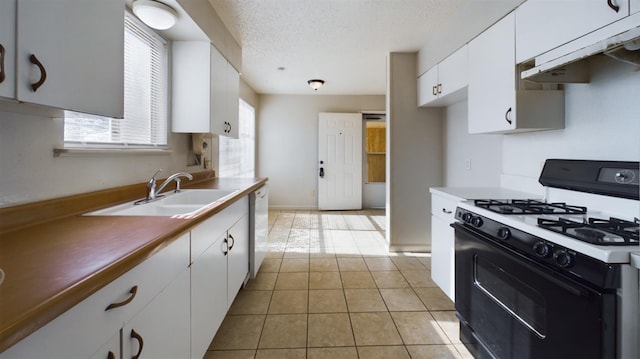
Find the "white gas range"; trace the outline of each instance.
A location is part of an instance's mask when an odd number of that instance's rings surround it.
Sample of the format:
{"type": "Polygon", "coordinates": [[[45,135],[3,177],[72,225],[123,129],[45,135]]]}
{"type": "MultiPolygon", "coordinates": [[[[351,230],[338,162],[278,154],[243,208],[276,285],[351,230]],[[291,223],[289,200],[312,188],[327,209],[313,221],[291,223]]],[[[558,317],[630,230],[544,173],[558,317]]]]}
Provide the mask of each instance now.
{"type": "Polygon", "coordinates": [[[547,160],[539,180],[546,190],[545,200],[475,200],[460,203],[456,212],[457,223],[453,225],[456,232],[456,309],[461,322],[461,340],[479,357],[512,358],[551,358],[562,357],[599,358],[638,358],[640,354],[638,327],[640,322],[638,269],[632,266],[632,252],[639,252],[640,213],[639,188],[640,172],[638,162],[555,160],[547,160]]]}

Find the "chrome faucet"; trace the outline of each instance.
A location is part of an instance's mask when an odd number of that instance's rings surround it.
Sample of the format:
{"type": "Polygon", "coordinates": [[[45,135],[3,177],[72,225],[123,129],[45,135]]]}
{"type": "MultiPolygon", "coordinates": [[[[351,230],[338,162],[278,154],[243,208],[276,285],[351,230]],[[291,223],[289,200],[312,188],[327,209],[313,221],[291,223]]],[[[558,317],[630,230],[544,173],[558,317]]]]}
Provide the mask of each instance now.
{"type": "Polygon", "coordinates": [[[156,189],[156,177],[163,169],[159,169],[152,177],[147,184],[147,194],[146,201],[150,201],[155,200],[159,193],[172,181],[176,181],[176,187],[174,192],[180,192],[181,177],[185,177],[192,181],[193,177],[191,174],[184,172],[179,172],[171,175],[162,183],[158,189],[156,189]]]}

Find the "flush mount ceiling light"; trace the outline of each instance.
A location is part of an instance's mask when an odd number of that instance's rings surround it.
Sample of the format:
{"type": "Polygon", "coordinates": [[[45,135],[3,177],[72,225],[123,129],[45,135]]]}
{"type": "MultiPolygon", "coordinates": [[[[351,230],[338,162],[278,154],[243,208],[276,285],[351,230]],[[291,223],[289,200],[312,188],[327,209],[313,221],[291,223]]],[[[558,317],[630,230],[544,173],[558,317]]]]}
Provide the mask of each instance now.
{"type": "Polygon", "coordinates": [[[165,30],[174,26],[177,20],[177,14],[174,9],[160,2],[152,0],[137,0],[133,2],[132,7],[133,13],[142,21],[147,25],[154,29],[161,30],[165,30]]]}
{"type": "Polygon", "coordinates": [[[310,87],[314,89],[316,91],[321,87],[323,86],[324,82],[324,80],[318,79],[312,79],[307,81],[310,87]]]}

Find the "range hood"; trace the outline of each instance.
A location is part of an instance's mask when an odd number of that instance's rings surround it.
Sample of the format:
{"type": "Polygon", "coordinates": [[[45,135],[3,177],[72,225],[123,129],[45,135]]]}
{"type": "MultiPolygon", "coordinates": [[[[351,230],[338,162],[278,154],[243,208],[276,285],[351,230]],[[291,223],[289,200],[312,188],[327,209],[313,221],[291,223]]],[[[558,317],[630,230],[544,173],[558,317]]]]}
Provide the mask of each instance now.
{"type": "Polygon", "coordinates": [[[594,55],[603,54],[627,63],[640,66],[640,27],[636,21],[633,28],[622,30],[620,25],[603,28],[599,31],[564,45],[545,54],[536,57],[535,64],[521,65],[521,78],[534,82],[545,83],[584,83],[589,82],[589,69],[584,60],[594,55]]]}

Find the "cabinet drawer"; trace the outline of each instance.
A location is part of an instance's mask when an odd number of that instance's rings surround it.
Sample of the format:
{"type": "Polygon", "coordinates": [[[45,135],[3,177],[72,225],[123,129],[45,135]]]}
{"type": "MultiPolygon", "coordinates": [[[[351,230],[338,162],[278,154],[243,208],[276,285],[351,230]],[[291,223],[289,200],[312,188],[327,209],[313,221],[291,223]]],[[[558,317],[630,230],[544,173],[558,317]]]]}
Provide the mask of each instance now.
{"type": "Polygon", "coordinates": [[[222,211],[216,214],[196,227],[191,232],[191,262],[195,261],[204,251],[212,245],[217,238],[225,232],[244,215],[248,213],[248,197],[244,197],[222,211]]]}
{"type": "Polygon", "coordinates": [[[131,318],[157,295],[182,271],[188,267],[189,251],[189,234],[185,234],[165,248],[58,317],[0,355],[1,359],[14,358],[88,358],[107,342],[131,318]],[[107,309],[112,303],[127,303],[108,310],[107,309]],[[130,292],[136,287],[135,295],[130,292]]]}
{"type": "Polygon", "coordinates": [[[454,215],[457,205],[459,201],[450,199],[440,196],[434,194],[432,197],[432,213],[433,215],[451,223],[455,221],[454,215]]]}

